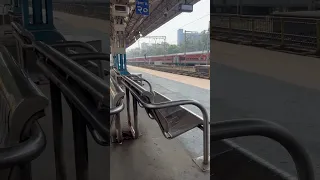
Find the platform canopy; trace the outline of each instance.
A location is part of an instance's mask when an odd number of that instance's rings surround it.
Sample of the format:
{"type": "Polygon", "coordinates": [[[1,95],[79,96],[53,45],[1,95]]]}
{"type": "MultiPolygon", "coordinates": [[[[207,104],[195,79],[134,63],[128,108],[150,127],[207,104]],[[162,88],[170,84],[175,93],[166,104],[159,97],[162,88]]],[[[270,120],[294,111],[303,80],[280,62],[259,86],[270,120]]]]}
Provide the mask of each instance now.
{"type": "Polygon", "coordinates": [[[135,42],[135,40],[139,39],[140,35],[144,36],[150,33],[164,24],[181,13],[179,10],[179,5],[184,3],[185,4],[189,4],[193,5],[201,0],[149,0],[149,15],[145,16],[136,14],[135,0],[130,0],[130,8],[129,17],[127,20],[126,32],[125,34],[127,38],[127,46],[129,46],[135,42]]]}
{"type": "Polygon", "coordinates": [[[112,0],[108,1],[104,0],[53,0],[55,10],[64,11],[70,11],[68,9],[73,9],[71,13],[73,13],[90,17],[102,19],[108,21],[110,17],[109,10],[110,4],[129,4],[129,16],[126,20],[127,27],[126,25],[125,35],[127,42],[126,41],[127,46],[132,45],[135,41],[135,40],[139,39],[140,35],[145,36],[181,13],[179,10],[179,4],[187,4],[194,5],[201,0],[148,0],[149,6],[149,16],[141,15],[136,13],[136,1],[144,1],[142,0],[112,0]]]}

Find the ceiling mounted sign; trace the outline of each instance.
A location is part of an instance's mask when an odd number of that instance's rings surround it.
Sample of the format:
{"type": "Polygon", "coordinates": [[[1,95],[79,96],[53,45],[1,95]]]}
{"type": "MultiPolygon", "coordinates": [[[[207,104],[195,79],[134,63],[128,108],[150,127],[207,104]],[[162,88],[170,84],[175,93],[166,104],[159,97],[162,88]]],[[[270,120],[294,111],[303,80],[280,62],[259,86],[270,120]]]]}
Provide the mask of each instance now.
{"type": "Polygon", "coordinates": [[[148,16],[149,14],[149,0],[136,0],[136,14],[148,16]]]}

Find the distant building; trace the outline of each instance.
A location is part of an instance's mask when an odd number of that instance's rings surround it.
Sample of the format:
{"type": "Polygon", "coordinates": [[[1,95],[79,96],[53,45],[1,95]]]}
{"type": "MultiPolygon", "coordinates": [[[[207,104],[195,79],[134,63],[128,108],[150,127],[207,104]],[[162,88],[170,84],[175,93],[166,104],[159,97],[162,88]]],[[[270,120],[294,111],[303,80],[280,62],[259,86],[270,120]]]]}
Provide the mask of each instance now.
{"type": "MultiPolygon", "coordinates": [[[[197,41],[201,39],[201,33],[197,32],[193,32],[191,33],[187,33],[187,40],[190,41],[197,41]]],[[[183,29],[178,29],[177,34],[177,44],[180,45],[184,43],[185,39],[185,34],[183,29]]]]}
{"type": "Polygon", "coordinates": [[[184,42],[184,30],[182,29],[178,29],[177,34],[177,44],[180,45],[184,42]]]}

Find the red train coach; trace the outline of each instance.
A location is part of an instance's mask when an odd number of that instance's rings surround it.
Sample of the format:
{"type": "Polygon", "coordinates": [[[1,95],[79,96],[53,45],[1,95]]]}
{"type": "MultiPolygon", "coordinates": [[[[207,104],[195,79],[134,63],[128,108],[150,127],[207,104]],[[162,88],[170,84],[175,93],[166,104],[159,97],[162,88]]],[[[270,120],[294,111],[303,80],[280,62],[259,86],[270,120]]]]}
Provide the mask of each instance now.
{"type": "Polygon", "coordinates": [[[189,52],[185,54],[185,53],[172,54],[164,55],[152,56],[142,57],[128,58],[127,60],[128,64],[154,64],[158,65],[165,64],[174,64],[178,65],[179,64],[192,66],[190,65],[200,65],[209,64],[210,55],[211,54],[206,52],[200,51],[196,52],[189,52]]]}

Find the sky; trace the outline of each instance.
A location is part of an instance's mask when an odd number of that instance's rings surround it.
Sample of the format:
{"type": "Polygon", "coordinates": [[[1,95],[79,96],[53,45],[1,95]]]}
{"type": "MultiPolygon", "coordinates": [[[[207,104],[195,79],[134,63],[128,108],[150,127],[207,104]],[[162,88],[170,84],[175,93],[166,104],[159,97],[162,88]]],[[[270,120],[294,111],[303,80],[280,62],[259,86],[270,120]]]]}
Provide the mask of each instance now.
{"type": "MultiPolygon", "coordinates": [[[[189,13],[182,13],[171,20],[154,31],[147,35],[148,36],[166,36],[166,42],[170,44],[177,44],[177,30],[179,29],[183,29],[189,31],[196,31],[200,32],[208,29],[210,18],[210,0],[201,0],[193,6],[193,12],[189,13]]],[[[136,42],[128,48],[128,50],[134,48],[138,47],[138,42],[136,42]]],[[[141,39],[140,44],[143,42],[151,43],[153,41],[145,39],[141,39]]],[[[159,39],[157,43],[161,42],[159,39]]]]}

